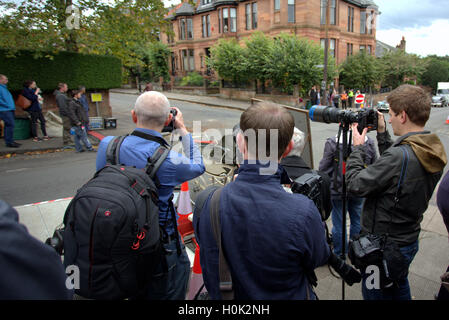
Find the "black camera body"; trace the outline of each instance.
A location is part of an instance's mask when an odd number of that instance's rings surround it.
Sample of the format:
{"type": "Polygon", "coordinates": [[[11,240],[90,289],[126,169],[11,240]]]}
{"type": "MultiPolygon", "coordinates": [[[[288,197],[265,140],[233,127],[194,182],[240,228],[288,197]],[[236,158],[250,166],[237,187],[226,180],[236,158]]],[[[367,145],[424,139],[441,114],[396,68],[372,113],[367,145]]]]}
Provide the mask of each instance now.
{"type": "Polygon", "coordinates": [[[177,115],[177,110],[175,109],[170,109],[170,112],[173,116],[172,120],[168,125],[163,128],[162,132],[172,132],[174,129],[174,125],[175,119],[177,115]]]}
{"type": "Polygon", "coordinates": [[[321,187],[323,180],[321,176],[315,172],[310,173],[306,173],[299,177],[292,183],[291,188],[292,192],[295,193],[301,194],[307,197],[313,201],[315,205],[318,209],[322,217],[322,220],[325,221],[325,214],[323,214],[323,209],[321,191],[321,187]]]}
{"type": "Polygon", "coordinates": [[[52,237],[47,239],[45,243],[55,249],[55,250],[58,254],[62,256],[64,253],[64,228],[60,227],[55,230],[53,235],[52,237]]]}
{"type": "Polygon", "coordinates": [[[327,123],[343,123],[347,124],[358,123],[358,130],[361,134],[364,128],[368,128],[368,131],[376,130],[378,123],[378,115],[376,110],[372,108],[364,108],[357,111],[345,110],[341,110],[335,107],[327,106],[313,106],[309,112],[310,119],[313,121],[327,123]]]}

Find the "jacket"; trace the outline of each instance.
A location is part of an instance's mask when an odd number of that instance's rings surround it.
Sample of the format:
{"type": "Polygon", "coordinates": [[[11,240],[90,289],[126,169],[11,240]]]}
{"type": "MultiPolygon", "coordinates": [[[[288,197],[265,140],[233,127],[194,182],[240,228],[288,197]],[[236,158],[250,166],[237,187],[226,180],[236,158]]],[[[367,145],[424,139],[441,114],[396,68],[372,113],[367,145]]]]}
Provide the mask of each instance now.
{"type": "MultiPolygon", "coordinates": [[[[262,167],[259,163],[250,164],[246,161],[240,166],[238,176],[235,181],[228,184],[223,188],[220,198],[220,217],[222,232],[222,243],[233,281],[235,299],[241,300],[280,299],[306,299],[308,290],[311,297],[314,298],[305,270],[312,270],[327,263],[330,252],[325,235],[325,230],[318,211],[312,201],[300,194],[292,194],[285,191],[281,184],[281,178],[285,177],[285,171],[279,165],[276,173],[271,175],[263,175],[259,173],[262,167]]],[[[218,250],[210,224],[209,209],[211,194],[199,214],[195,211],[193,221],[196,238],[200,247],[200,260],[205,284],[211,299],[221,299],[218,281],[218,250]]]]}
{"type": "Polygon", "coordinates": [[[69,105],[67,111],[67,116],[69,117],[71,124],[71,126],[77,126],[79,122],[83,125],[89,124],[89,120],[80,101],[78,100],[73,99],[69,101],[69,105]]]}
{"type": "Polygon", "coordinates": [[[447,173],[446,173],[441,182],[438,189],[437,194],[437,204],[440,212],[443,218],[446,228],[449,234],[449,172],[447,173]]]}
{"type": "Polygon", "coordinates": [[[447,162],[445,150],[438,136],[427,131],[421,132],[412,132],[400,137],[393,143],[387,131],[377,135],[379,149],[381,156],[374,164],[366,168],[364,167],[363,158],[366,152],[366,146],[356,146],[350,156],[347,163],[347,172],[348,190],[358,195],[366,198],[361,218],[362,234],[373,233],[381,235],[387,234],[401,247],[409,245],[417,241],[420,231],[420,225],[435,187],[441,177],[443,169],[447,162]],[[394,201],[402,169],[404,172],[398,203],[394,201]],[[404,145],[407,152],[405,154],[400,146],[404,145]],[[408,152],[409,161],[405,160],[408,152]]]}
{"type": "Polygon", "coordinates": [[[53,94],[55,95],[56,102],[59,109],[60,115],[68,117],[69,115],[69,110],[68,112],[69,106],[70,98],[68,98],[66,94],[63,93],[58,90],[55,90],[53,94]]]}
{"type": "Polygon", "coordinates": [[[31,236],[24,225],[20,224],[17,211],[5,202],[0,200],[0,300],[10,299],[17,300],[61,300],[72,299],[73,295],[73,291],[66,289],[66,281],[67,277],[60,258],[54,249],[31,236]]]}
{"type": "MultiPolygon", "coordinates": [[[[319,171],[326,173],[330,177],[331,181],[331,199],[341,199],[342,193],[342,184],[343,178],[342,174],[343,153],[342,155],[343,146],[342,144],[343,140],[341,136],[339,146],[340,151],[339,155],[338,168],[337,166],[336,159],[337,137],[327,138],[325,145],[323,156],[319,164],[319,171]]],[[[363,159],[364,165],[365,167],[372,164],[377,159],[377,155],[374,141],[370,138],[366,137],[364,158],[363,159]]],[[[348,192],[348,196],[357,196],[348,192]]]]}
{"type": "Polygon", "coordinates": [[[24,88],[22,92],[22,95],[26,98],[31,101],[31,105],[30,107],[26,109],[26,111],[31,112],[31,111],[36,112],[41,110],[38,99],[38,97],[35,93],[35,91],[37,90],[25,87],[24,88]]]}
{"type": "Polygon", "coordinates": [[[0,112],[5,111],[13,111],[16,109],[14,100],[6,85],[0,84],[0,112]]]}

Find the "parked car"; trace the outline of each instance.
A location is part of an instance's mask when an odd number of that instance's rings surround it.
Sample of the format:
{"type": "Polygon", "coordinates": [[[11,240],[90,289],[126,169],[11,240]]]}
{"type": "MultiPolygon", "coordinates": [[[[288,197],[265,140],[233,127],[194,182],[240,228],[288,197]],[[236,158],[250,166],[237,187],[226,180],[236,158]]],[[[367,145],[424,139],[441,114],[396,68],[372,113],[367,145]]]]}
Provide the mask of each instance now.
{"type": "Polygon", "coordinates": [[[389,111],[389,104],[388,102],[384,100],[385,101],[379,101],[377,104],[377,108],[379,112],[388,113],[389,111]]]}
{"type": "Polygon", "coordinates": [[[446,96],[442,95],[432,96],[432,107],[447,107],[449,106],[449,102],[446,96]]]}

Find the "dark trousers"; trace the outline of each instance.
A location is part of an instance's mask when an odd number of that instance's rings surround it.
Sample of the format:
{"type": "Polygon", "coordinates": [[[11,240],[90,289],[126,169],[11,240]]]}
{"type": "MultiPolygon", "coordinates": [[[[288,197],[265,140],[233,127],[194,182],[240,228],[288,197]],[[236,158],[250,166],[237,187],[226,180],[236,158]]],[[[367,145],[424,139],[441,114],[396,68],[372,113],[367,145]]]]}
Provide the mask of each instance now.
{"type": "Polygon", "coordinates": [[[63,124],[63,136],[62,134],[63,140],[63,145],[72,145],[72,138],[70,132],[71,127],[71,122],[69,118],[65,116],[61,115],[61,117],[63,124]]]}
{"type": "Polygon", "coordinates": [[[4,121],[4,126],[5,124],[4,131],[4,139],[6,144],[10,144],[14,142],[14,137],[13,139],[14,134],[15,118],[15,113],[12,109],[11,111],[1,111],[0,114],[0,119],[4,121]]]}
{"type": "Polygon", "coordinates": [[[29,111],[29,113],[31,117],[31,129],[33,138],[37,138],[38,137],[37,130],[37,123],[39,120],[41,129],[43,136],[47,136],[46,127],[46,121],[43,115],[41,110],[37,111],[29,111]]]}

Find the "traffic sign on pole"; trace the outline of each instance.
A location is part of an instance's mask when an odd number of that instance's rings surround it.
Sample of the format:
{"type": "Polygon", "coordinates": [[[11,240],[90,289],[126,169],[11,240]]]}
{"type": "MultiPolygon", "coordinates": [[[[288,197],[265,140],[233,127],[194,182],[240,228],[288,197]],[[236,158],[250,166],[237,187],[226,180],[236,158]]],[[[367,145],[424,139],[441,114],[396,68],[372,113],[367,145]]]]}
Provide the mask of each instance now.
{"type": "Polygon", "coordinates": [[[355,102],[356,104],[360,104],[364,103],[365,99],[365,94],[359,94],[358,95],[357,94],[355,98],[355,102]]]}

